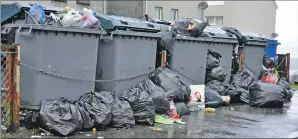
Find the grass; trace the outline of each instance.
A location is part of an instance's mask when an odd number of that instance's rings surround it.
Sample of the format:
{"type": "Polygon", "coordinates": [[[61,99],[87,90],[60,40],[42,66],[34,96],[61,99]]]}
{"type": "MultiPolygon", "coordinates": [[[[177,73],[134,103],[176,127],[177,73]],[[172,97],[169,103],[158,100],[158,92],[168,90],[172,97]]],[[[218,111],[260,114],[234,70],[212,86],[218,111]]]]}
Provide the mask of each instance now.
{"type": "Polygon", "coordinates": [[[298,85],[293,84],[292,83],[291,88],[298,89],[298,85]]]}

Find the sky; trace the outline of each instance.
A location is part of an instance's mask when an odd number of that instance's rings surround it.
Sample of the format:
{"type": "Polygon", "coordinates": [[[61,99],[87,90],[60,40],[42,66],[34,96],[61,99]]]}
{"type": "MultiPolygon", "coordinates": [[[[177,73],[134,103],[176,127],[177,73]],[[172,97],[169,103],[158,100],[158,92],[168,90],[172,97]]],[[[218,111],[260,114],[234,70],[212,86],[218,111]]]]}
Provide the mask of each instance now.
{"type": "Polygon", "coordinates": [[[278,7],[276,17],[276,33],[278,33],[278,37],[276,38],[281,44],[277,49],[277,53],[283,54],[286,53],[291,53],[291,57],[293,57],[298,58],[298,1],[277,1],[278,7]]]}

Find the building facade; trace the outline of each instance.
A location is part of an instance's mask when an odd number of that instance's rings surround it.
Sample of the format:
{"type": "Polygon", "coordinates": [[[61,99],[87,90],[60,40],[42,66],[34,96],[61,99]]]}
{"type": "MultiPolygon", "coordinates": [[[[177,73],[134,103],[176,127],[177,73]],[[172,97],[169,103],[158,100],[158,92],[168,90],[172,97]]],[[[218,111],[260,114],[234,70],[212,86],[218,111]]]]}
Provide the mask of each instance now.
{"type": "Polygon", "coordinates": [[[89,7],[93,10],[97,12],[104,13],[106,8],[106,1],[101,0],[95,1],[97,0],[17,0],[13,1],[9,0],[2,0],[1,3],[21,2],[28,3],[35,3],[35,2],[42,5],[50,5],[63,8],[66,7],[70,7],[76,9],[81,9],[85,7],[89,7]]]}
{"type": "MultiPolygon", "coordinates": [[[[144,18],[144,14],[148,14],[151,18],[165,20],[176,20],[181,18],[190,17],[198,19],[204,17],[206,18],[202,19],[207,21],[212,25],[222,26],[227,26],[234,27],[242,31],[255,33],[264,35],[270,37],[275,31],[276,15],[277,5],[275,1],[207,1],[209,6],[205,11],[201,11],[198,6],[202,1],[171,1],[137,0],[133,0],[131,1],[127,0],[123,1],[109,0],[40,0],[33,0],[31,1],[20,1],[23,2],[36,2],[45,5],[51,5],[59,7],[66,7],[66,6],[77,9],[81,9],[84,7],[89,7],[93,10],[97,12],[116,15],[127,16],[137,18],[144,18]]],[[[2,3],[6,1],[1,1],[2,3]]]]}
{"type": "Polygon", "coordinates": [[[209,6],[203,13],[204,20],[201,15],[202,11],[199,9],[198,4],[203,1],[153,1],[145,0],[143,1],[107,1],[108,5],[107,13],[112,14],[135,17],[136,18],[140,18],[147,14],[151,17],[156,19],[167,20],[175,20],[181,18],[190,17],[194,18],[208,21],[211,25],[220,26],[225,26],[234,27],[242,31],[247,32],[252,32],[257,34],[261,34],[270,37],[275,31],[277,3],[273,0],[269,1],[207,1],[209,6]]]}
{"type": "Polygon", "coordinates": [[[242,31],[247,32],[252,32],[258,34],[262,34],[269,37],[275,32],[276,18],[276,12],[278,7],[275,1],[217,1],[208,2],[209,7],[204,11],[205,20],[206,20],[212,25],[217,25],[221,26],[221,25],[234,27],[242,31]]]}
{"type": "Polygon", "coordinates": [[[180,18],[187,17],[199,18],[200,16],[200,11],[197,5],[201,2],[199,1],[153,1],[155,0],[149,1],[150,0],[144,1],[146,0],[140,1],[118,1],[110,0],[112,1],[107,1],[108,6],[107,13],[109,14],[113,14],[125,16],[129,16],[137,18],[143,17],[146,14],[153,18],[163,20],[175,20],[180,18]]]}

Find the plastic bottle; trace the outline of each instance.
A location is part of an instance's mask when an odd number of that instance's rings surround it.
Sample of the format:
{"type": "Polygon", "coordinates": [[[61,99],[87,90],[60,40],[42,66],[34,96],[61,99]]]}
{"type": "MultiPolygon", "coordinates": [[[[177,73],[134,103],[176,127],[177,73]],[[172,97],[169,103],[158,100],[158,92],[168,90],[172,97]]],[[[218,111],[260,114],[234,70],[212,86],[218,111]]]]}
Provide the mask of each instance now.
{"type": "Polygon", "coordinates": [[[175,102],[174,104],[173,97],[170,101],[170,109],[168,113],[171,118],[173,115],[177,114],[176,109],[175,102]]]}
{"type": "Polygon", "coordinates": [[[215,108],[205,108],[205,112],[213,112],[214,113],[215,112],[215,108]]]}

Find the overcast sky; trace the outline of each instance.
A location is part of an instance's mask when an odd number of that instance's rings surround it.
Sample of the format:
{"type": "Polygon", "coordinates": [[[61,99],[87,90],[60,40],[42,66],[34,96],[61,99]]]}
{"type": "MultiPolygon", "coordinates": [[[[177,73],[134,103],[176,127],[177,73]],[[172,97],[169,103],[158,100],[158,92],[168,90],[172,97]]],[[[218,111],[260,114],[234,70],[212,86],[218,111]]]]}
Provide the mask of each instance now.
{"type": "Polygon", "coordinates": [[[276,31],[279,35],[277,39],[282,44],[277,48],[277,53],[291,53],[291,57],[295,57],[298,58],[298,1],[277,1],[278,7],[277,11],[276,24],[276,31]]]}

